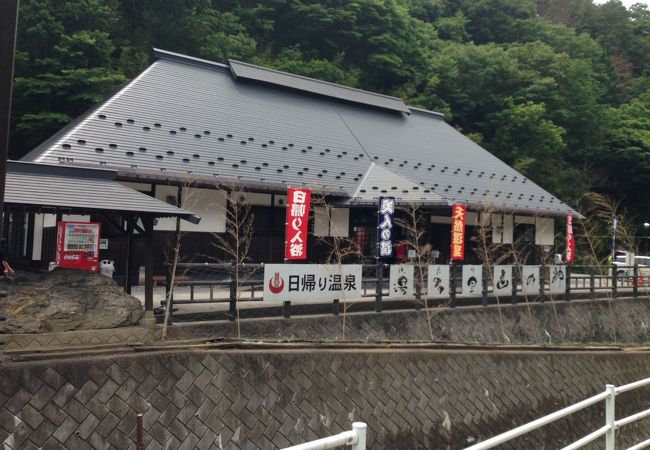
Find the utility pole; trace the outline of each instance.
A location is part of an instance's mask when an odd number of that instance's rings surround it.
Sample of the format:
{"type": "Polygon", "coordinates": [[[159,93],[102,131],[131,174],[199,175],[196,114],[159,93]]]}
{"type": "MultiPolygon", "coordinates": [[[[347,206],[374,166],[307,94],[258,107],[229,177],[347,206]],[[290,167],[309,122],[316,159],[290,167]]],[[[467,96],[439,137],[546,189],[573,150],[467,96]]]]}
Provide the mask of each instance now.
{"type": "Polygon", "coordinates": [[[0,237],[4,236],[4,203],[9,140],[13,80],[14,74],[14,66],[19,0],[0,0],[0,237]]]}

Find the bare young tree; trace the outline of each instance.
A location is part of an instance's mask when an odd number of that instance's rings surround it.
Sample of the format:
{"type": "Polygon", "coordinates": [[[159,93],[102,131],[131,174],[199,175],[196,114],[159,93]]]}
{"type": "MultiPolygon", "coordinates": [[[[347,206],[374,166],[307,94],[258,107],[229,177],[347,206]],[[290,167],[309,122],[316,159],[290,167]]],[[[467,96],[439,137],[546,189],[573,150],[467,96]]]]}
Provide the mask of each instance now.
{"type": "MultiPolygon", "coordinates": [[[[175,222],[175,232],[170,246],[166,248],[164,252],[166,261],[170,264],[170,278],[166,296],[165,311],[161,340],[164,341],[167,336],[169,321],[170,316],[172,312],[172,300],[177,281],[177,268],[183,257],[181,253],[181,246],[183,238],[186,234],[181,228],[181,221],[180,217],[176,217],[175,222]]],[[[185,183],[178,188],[179,194],[176,199],[176,206],[185,208],[190,211],[196,206],[197,202],[196,191],[191,189],[193,183],[185,183]]]]}
{"type": "MultiPolygon", "coordinates": [[[[213,233],[213,244],[229,261],[220,261],[232,263],[231,274],[235,288],[235,303],[239,302],[243,282],[247,281],[253,274],[254,270],[245,267],[252,241],[254,214],[252,210],[252,205],[246,193],[240,185],[234,185],[227,188],[225,215],[225,233],[213,233]]],[[[238,304],[235,319],[237,327],[237,335],[241,338],[240,313],[238,304]]]]}
{"type": "MultiPolygon", "coordinates": [[[[478,222],[473,234],[472,239],[475,244],[475,251],[479,259],[487,269],[488,280],[494,287],[493,267],[512,259],[512,249],[507,249],[505,245],[493,242],[492,236],[493,234],[491,219],[494,208],[489,205],[485,210],[478,214],[478,222]]],[[[503,339],[507,342],[511,342],[506,332],[502,314],[500,296],[495,292],[495,296],[501,332],[503,339]]],[[[530,319],[532,324],[532,316],[530,319]]]]}
{"type": "Polygon", "coordinates": [[[395,222],[405,233],[405,238],[400,242],[406,245],[407,249],[411,250],[415,253],[414,261],[416,280],[416,301],[420,303],[424,308],[430,340],[434,340],[432,325],[432,321],[435,316],[441,312],[445,305],[441,308],[431,311],[425,288],[425,273],[432,262],[431,245],[423,242],[426,234],[426,227],[424,221],[424,217],[416,203],[411,203],[404,207],[400,208],[401,216],[396,218],[395,222]]]}
{"type": "MultiPolygon", "coordinates": [[[[324,262],[330,264],[336,264],[340,266],[345,263],[358,258],[361,254],[359,247],[355,241],[348,237],[348,229],[341,229],[339,224],[331,220],[335,206],[328,201],[327,197],[323,194],[314,194],[312,197],[312,205],[314,209],[314,215],[319,208],[322,219],[327,221],[327,231],[326,235],[316,236],[317,240],[317,244],[325,249],[325,255],[324,262]]],[[[342,338],[345,339],[346,331],[346,323],[347,313],[352,304],[343,298],[342,307],[342,338]]]]}

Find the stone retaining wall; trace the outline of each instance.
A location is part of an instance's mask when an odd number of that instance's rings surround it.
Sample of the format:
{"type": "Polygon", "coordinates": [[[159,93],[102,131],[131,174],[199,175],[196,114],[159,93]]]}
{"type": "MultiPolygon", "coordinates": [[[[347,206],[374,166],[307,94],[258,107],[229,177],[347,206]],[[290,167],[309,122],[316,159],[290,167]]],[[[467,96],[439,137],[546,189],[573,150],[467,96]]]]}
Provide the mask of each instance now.
{"type": "MultiPolygon", "coordinates": [[[[565,342],[602,342],[645,343],[650,342],[650,298],[633,299],[561,301],[498,306],[497,305],[430,309],[433,339],[454,342],[560,343],[565,342]]],[[[350,305],[347,315],[297,316],[290,318],[244,319],[240,321],[241,337],[247,339],[281,339],[338,340],[342,339],[361,340],[414,340],[431,339],[424,309],[420,310],[373,312],[355,313],[354,303],[350,305]]],[[[231,337],[238,337],[235,322],[215,321],[199,323],[180,323],[171,328],[169,334],[172,339],[231,337]]]]}
{"type": "MultiPolygon", "coordinates": [[[[0,437],[6,449],[134,449],[136,414],[143,413],[147,449],[274,449],[349,429],[351,421],[362,420],[368,422],[369,449],[458,449],[470,442],[488,437],[602,391],[606,383],[624,384],[650,375],[650,354],[639,352],[555,352],[400,350],[284,350],[187,351],[34,363],[5,363],[0,369],[0,437]]],[[[603,404],[511,443],[506,449],[554,449],[603,425],[603,404]]],[[[620,395],[616,410],[619,417],[647,406],[650,388],[620,395]]],[[[650,424],[647,420],[620,430],[618,444],[628,446],[650,436],[650,424]]],[[[591,448],[603,448],[601,442],[591,448]]]]}

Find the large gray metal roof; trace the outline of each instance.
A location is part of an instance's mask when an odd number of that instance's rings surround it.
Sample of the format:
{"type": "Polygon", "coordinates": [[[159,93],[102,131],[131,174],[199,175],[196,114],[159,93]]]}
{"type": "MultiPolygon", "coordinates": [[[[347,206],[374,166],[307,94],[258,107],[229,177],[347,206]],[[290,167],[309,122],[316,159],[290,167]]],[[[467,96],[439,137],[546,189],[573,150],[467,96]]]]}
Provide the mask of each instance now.
{"type": "MultiPolygon", "coordinates": [[[[423,203],[465,203],[473,207],[552,215],[577,214],[568,206],[444,122],[441,114],[410,107],[411,115],[329,97],[315,96],[265,83],[242,82],[233,77],[230,66],[157,50],[157,60],[122,90],[32,151],[25,159],[32,161],[113,168],[133,174],[158,173],[161,178],[214,178],[216,185],[221,178],[238,180],[243,184],[304,185],[345,192],[352,200],[373,163],[418,187],[417,198],[423,203]]],[[[394,183],[386,178],[380,190],[391,190],[394,183]]]]}
{"type": "Polygon", "coordinates": [[[64,209],[78,211],[110,211],[144,213],[159,217],[178,216],[192,216],[191,212],[186,211],[129,188],[115,181],[115,172],[108,170],[95,170],[11,161],[8,165],[4,203],[24,207],[31,207],[45,211],[64,209]]]}

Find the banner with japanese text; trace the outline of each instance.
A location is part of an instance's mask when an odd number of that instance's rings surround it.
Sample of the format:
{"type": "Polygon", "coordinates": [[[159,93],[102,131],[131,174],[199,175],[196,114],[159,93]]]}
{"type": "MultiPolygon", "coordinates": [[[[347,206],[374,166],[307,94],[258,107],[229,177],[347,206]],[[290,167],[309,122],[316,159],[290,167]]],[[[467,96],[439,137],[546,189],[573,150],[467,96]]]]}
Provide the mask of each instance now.
{"type": "Polygon", "coordinates": [[[452,206],[451,239],[451,261],[462,261],[464,257],[465,225],[466,221],[466,206],[459,204],[455,204],[452,206]]]}
{"type": "Polygon", "coordinates": [[[395,208],[395,197],[380,197],[379,200],[378,216],[377,255],[379,260],[386,261],[393,259],[393,219],[395,208]]]}
{"type": "Polygon", "coordinates": [[[286,221],[285,260],[302,260],[307,259],[307,239],[311,194],[311,190],[303,188],[288,188],[286,215],[286,221]]]}
{"type": "Polygon", "coordinates": [[[357,299],[362,297],[362,265],[345,265],[331,264],[327,265],[311,264],[265,264],[264,269],[264,301],[285,301],[334,300],[357,299]]]}
{"type": "Polygon", "coordinates": [[[575,243],[572,224],[573,220],[572,215],[566,215],[566,257],[565,261],[568,263],[573,263],[575,258],[575,243]]]}

